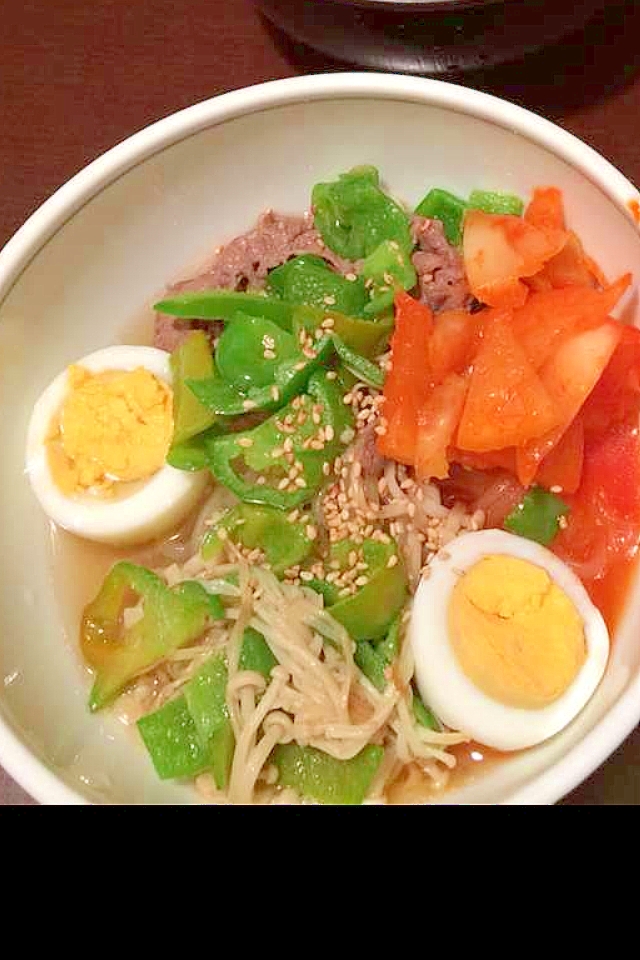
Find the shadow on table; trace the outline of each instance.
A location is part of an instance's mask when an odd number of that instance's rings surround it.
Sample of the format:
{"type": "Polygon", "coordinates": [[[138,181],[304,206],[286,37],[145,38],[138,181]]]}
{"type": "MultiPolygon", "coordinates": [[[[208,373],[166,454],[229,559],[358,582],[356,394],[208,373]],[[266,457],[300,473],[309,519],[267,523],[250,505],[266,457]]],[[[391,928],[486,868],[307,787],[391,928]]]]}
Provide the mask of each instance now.
{"type": "MultiPolygon", "coordinates": [[[[569,110],[602,100],[625,86],[633,77],[640,63],[640,3],[627,0],[608,4],[581,29],[568,34],[559,42],[526,54],[516,62],[504,63],[485,68],[438,73],[439,78],[453,81],[500,96],[553,118],[569,110]]],[[[299,73],[333,72],[348,69],[367,69],[367,67],[334,59],[290,38],[265,19],[265,27],[283,55],[299,73]]]]}

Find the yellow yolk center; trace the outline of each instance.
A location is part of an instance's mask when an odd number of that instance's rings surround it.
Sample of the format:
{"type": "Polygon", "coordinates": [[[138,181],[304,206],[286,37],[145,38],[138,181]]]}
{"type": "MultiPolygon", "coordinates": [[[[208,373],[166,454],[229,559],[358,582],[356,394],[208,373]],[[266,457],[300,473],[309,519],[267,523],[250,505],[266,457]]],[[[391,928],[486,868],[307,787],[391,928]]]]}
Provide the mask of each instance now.
{"type": "Polygon", "coordinates": [[[107,495],[114,494],[116,484],[147,479],[163,466],[173,433],[172,391],[166,384],[142,367],[130,371],[108,370],[94,374],[75,364],[68,369],[68,393],[46,441],[49,466],[55,483],[66,495],[90,490],[107,495]]]}
{"type": "Polygon", "coordinates": [[[586,657],[586,645],[582,619],[572,601],[551,579],[545,570],[528,561],[504,555],[495,555],[481,559],[463,575],[454,588],[449,607],[449,629],[454,652],[462,668],[473,683],[491,697],[509,706],[528,708],[541,708],[557,699],[573,681],[586,657]]]}

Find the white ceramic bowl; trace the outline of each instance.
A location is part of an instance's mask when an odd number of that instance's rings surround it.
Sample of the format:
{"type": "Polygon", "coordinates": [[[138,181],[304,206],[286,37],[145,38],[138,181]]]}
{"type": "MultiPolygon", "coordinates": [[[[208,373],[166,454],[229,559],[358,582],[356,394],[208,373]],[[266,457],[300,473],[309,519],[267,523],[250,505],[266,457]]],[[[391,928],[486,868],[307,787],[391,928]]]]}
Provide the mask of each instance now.
{"type": "MultiPolygon", "coordinates": [[[[217,244],[248,228],[266,206],[292,213],[306,208],[312,183],[364,162],[377,165],[391,190],[412,205],[433,184],[464,194],[477,186],[527,194],[537,184],[556,184],[563,189],[571,222],[607,273],[631,270],[640,281],[640,237],[628,204],[640,198],[633,186],[602,157],[558,127],[502,100],[438,81],[377,74],[332,74],[272,82],[205,101],[155,124],[112,149],[67,183],[30,218],[0,254],[0,489],[0,528],[3,532],[3,561],[0,587],[0,763],[37,800],[44,803],[101,802],[128,803],[190,802],[195,799],[190,789],[157,780],[143,751],[118,721],[108,716],[89,716],[86,705],[89,682],[55,586],[54,563],[46,524],[23,473],[25,432],[32,405],[46,384],[70,361],[121,339],[143,307],[173,278],[217,244]]],[[[446,799],[450,801],[552,803],[568,792],[605,760],[640,720],[640,592],[637,584],[618,632],[604,683],[582,716],[556,739],[497,766],[446,799]]]]}

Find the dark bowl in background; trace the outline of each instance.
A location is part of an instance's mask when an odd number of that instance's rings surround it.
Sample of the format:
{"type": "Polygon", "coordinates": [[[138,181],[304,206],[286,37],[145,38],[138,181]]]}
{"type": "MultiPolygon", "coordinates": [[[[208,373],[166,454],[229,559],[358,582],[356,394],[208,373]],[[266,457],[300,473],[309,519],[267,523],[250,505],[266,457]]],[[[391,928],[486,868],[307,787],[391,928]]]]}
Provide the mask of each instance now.
{"type": "Polygon", "coordinates": [[[582,26],[607,5],[605,0],[457,0],[256,0],[257,6],[269,21],[290,38],[340,62],[370,69],[444,77],[517,60],[526,54],[556,42],[582,26]]]}

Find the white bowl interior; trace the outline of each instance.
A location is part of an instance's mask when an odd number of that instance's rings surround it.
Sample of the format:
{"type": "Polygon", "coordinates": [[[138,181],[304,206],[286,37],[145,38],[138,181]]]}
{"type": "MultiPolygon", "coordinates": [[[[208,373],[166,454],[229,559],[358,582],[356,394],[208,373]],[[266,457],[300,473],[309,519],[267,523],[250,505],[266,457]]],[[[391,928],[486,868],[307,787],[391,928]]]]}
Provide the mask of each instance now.
{"type": "MultiPolygon", "coordinates": [[[[158,781],[142,749],[123,725],[108,715],[91,717],[86,708],[89,679],[79,660],[76,637],[55,585],[71,573],[59,568],[55,575],[47,526],[22,471],[25,432],[32,404],[49,381],[71,361],[125,337],[134,319],[166,284],[203,258],[217,244],[248,228],[265,207],[293,213],[306,209],[312,184],[363,162],[377,165],[389,189],[411,206],[434,184],[465,195],[473,188],[502,189],[526,196],[535,185],[556,184],[563,190],[571,223],[607,273],[613,276],[627,269],[640,279],[640,237],[630,217],[601,188],[554,153],[501,123],[424,102],[403,102],[372,94],[367,98],[306,99],[227,120],[189,134],[142,160],[104,187],[65,222],[35,254],[0,305],[0,410],[0,487],[0,527],[5,535],[0,590],[0,709],[6,728],[0,731],[0,761],[39,800],[132,803],[190,802],[196,799],[189,788],[158,781]]],[[[612,751],[633,726],[628,700],[638,682],[640,607],[637,588],[617,636],[606,680],[587,710],[571,728],[547,744],[488,770],[445,799],[490,802],[509,800],[553,801],[575,785],[612,751]],[[604,725],[594,728],[617,700],[604,725]]]]}

